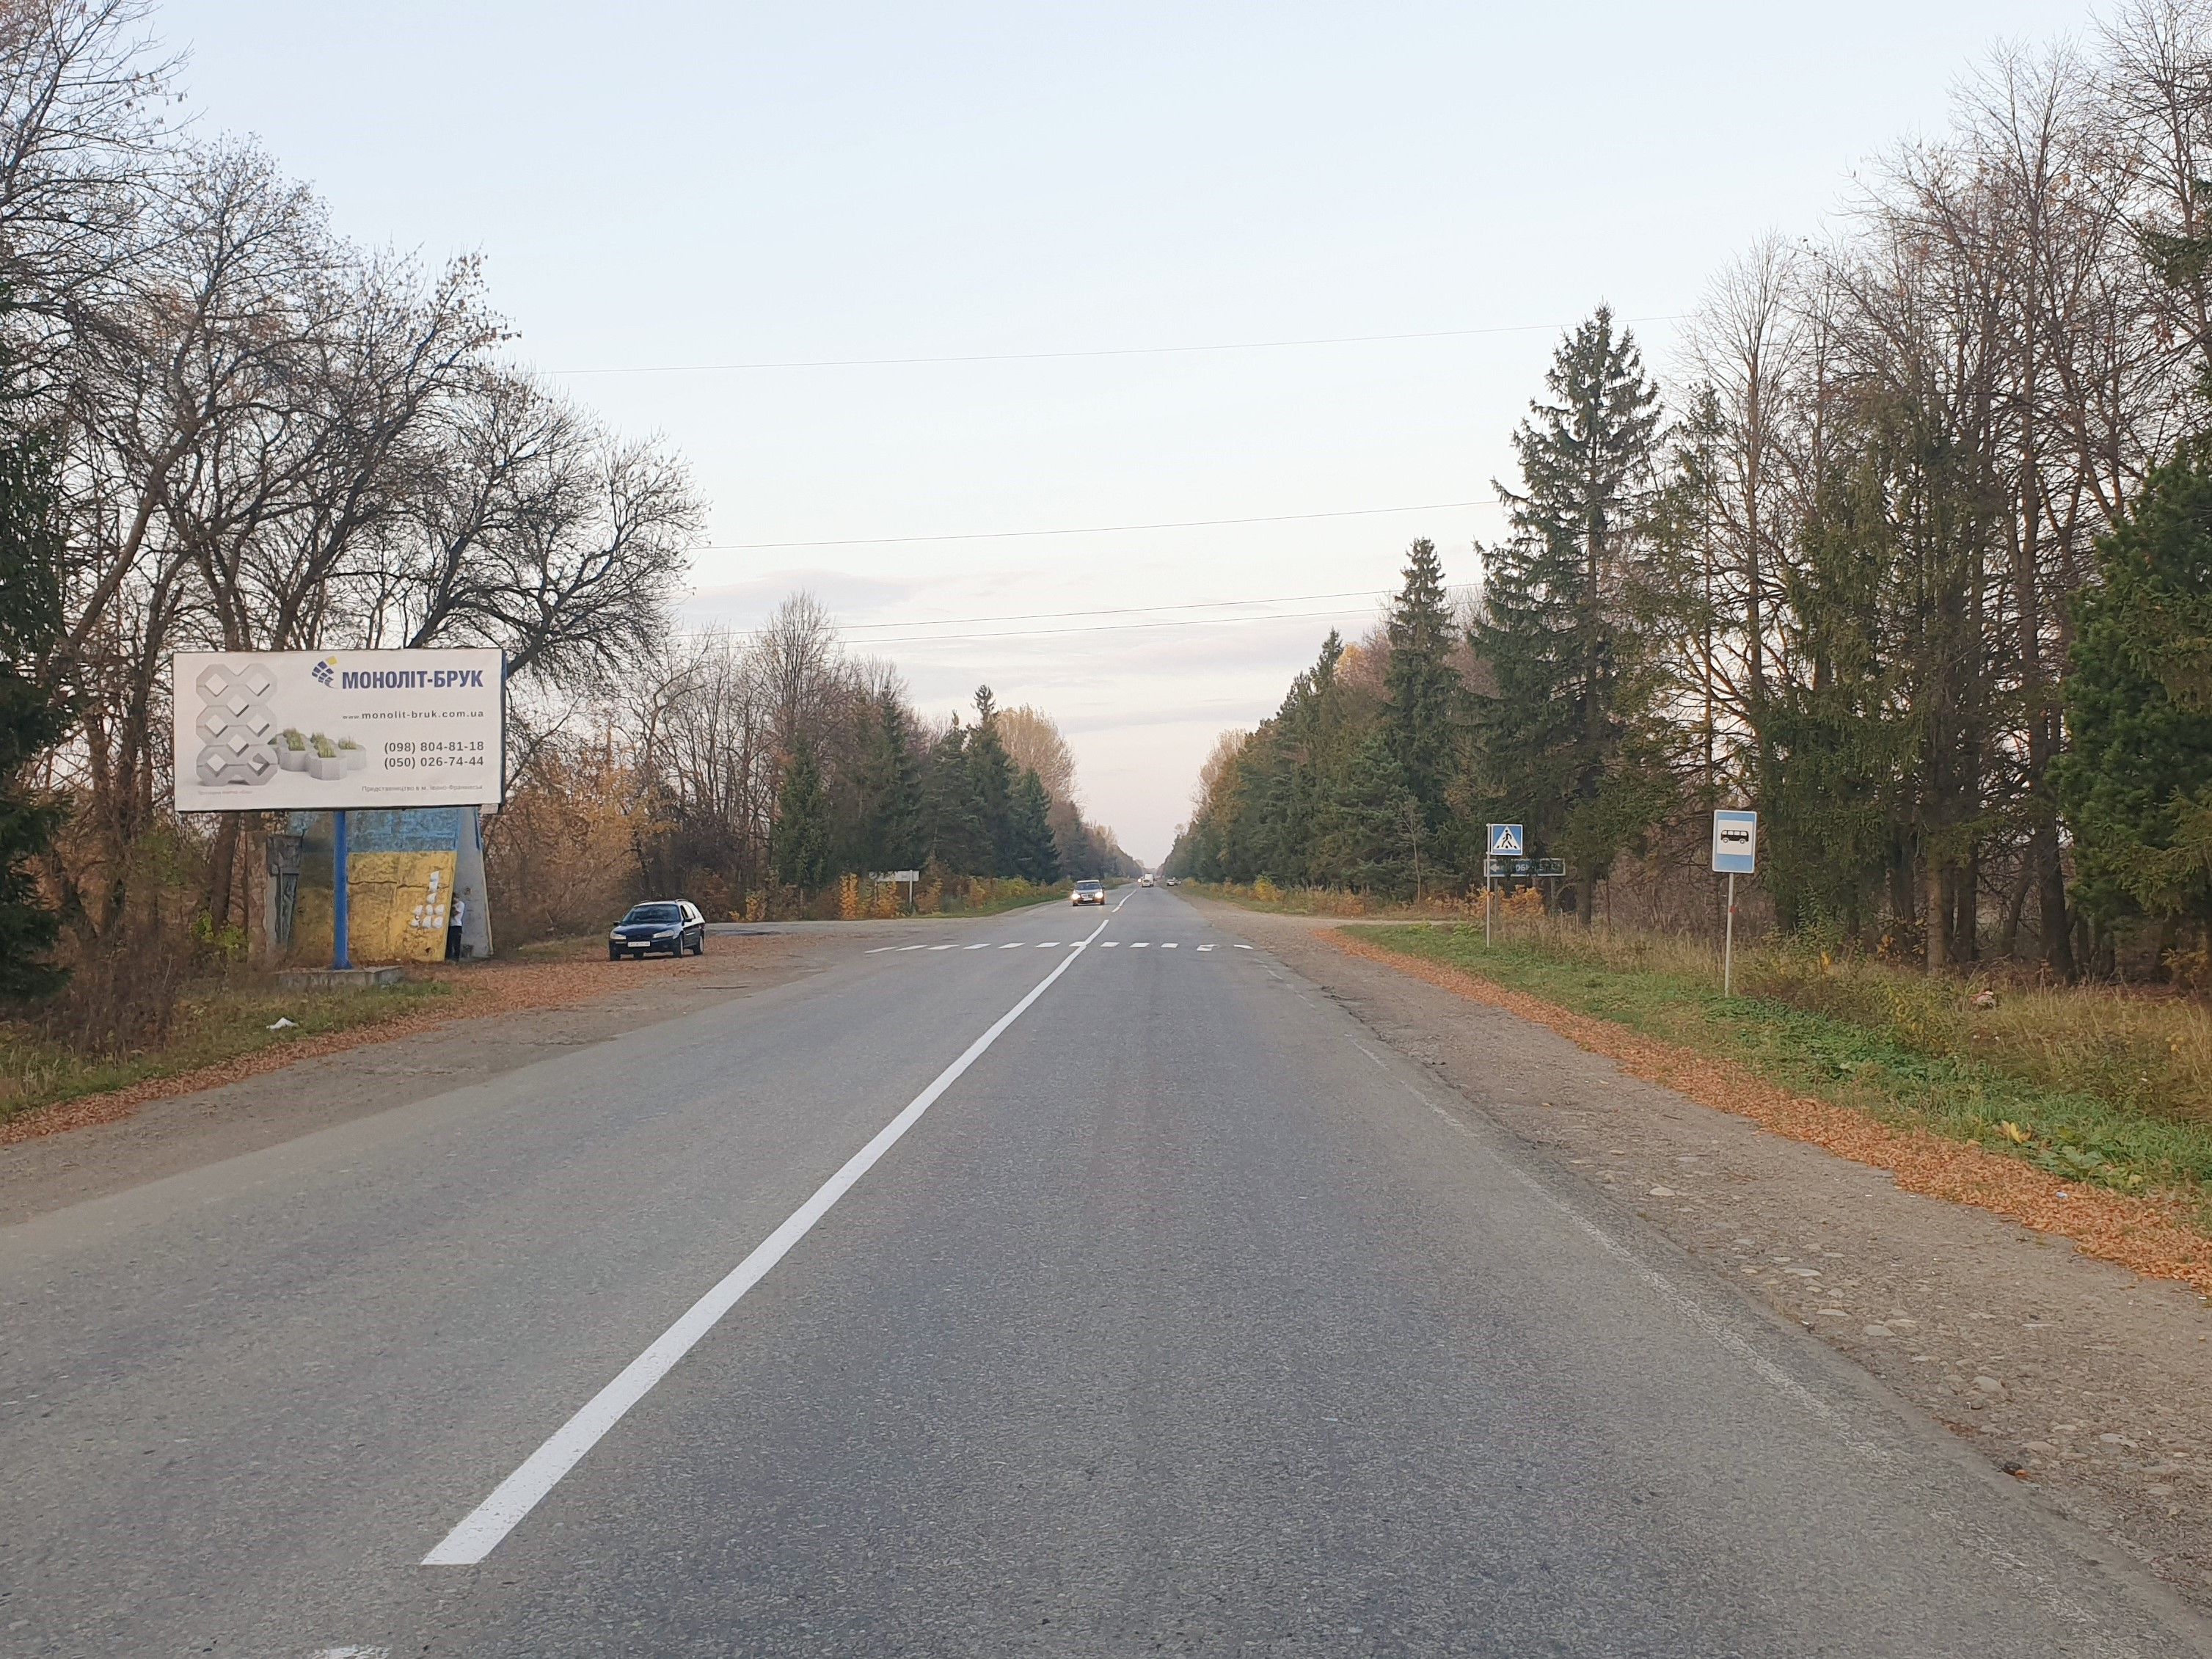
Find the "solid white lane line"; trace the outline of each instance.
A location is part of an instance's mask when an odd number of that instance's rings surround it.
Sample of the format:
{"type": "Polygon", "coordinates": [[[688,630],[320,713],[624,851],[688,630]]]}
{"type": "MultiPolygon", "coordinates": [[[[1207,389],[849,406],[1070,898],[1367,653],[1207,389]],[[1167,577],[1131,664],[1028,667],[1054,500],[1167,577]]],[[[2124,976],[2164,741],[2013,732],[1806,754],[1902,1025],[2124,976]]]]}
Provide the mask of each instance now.
{"type": "Polygon", "coordinates": [[[1078,960],[1080,953],[1070,952],[975,1041],[750,1254],[534,1451],[422,1559],[423,1565],[465,1565],[479,1564],[629,1411],[716,1324],[905,1133],[975,1061],[1078,960]]]}

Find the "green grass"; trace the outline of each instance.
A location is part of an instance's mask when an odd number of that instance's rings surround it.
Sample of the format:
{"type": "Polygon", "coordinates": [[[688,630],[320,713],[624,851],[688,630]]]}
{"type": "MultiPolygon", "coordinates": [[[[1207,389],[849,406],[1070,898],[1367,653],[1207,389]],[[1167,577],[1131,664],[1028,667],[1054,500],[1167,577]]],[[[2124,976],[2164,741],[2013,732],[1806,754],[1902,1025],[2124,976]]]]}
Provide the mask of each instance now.
{"type": "Polygon", "coordinates": [[[1712,951],[1689,940],[1581,934],[1572,927],[1525,929],[1486,947],[1480,926],[1361,927],[1358,936],[1401,953],[1460,968],[1553,1004],[1735,1064],[1776,1085],[1867,1112],[1892,1127],[1923,1128],[2021,1158],[2067,1179],[2128,1191],[2168,1189],[2202,1205],[2212,1198],[2212,1122],[2199,1094],[2203,1010],[2096,991],[1993,992],[1995,1006],[1974,1006],[1983,988],[1798,952],[1748,952],[1739,957],[1739,996],[1723,998],[1712,951]],[[2145,1070],[2155,1048],[2164,1069],[2145,1070]]]}
{"type": "Polygon", "coordinates": [[[82,1054],[45,1038],[27,1024],[0,1021],[0,1124],[22,1114],[83,1097],[177,1075],[328,1032],[368,1027],[441,1000],[451,994],[447,985],[431,982],[405,982],[393,987],[349,992],[286,993],[263,986],[218,986],[185,997],[170,1040],[157,1049],[120,1055],[82,1054]],[[282,1017],[293,1020],[295,1027],[273,1033],[267,1028],[282,1017]]]}

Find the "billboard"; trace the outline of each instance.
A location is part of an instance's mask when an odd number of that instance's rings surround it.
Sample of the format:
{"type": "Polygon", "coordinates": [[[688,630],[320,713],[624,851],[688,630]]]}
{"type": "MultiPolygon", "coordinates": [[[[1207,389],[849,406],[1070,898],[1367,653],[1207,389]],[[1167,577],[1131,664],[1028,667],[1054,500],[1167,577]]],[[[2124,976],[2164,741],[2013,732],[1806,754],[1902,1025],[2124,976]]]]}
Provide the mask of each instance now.
{"type": "Polygon", "coordinates": [[[175,807],[183,811],[326,810],[501,804],[504,798],[504,659],[495,648],[279,653],[177,653],[173,660],[175,807]]]}

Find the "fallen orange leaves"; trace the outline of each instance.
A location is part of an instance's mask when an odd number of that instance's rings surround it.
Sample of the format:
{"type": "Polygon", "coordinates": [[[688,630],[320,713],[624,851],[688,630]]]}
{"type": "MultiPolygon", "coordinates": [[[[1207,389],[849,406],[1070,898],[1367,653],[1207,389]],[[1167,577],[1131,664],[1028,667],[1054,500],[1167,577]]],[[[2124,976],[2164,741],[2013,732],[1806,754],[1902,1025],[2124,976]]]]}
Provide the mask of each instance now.
{"type": "Polygon", "coordinates": [[[1770,1132],[1889,1172],[1903,1189],[1974,1206],[2039,1231],[2068,1238],[2087,1253],[2150,1277],[2178,1281],[2212,1297],[2212,1240],[2190,1224],[2180,1203],[2075,1184],[2010,1158],[1924,1131],[1893,1128],[1856,1109],[1791,1094],[1732,1063],[1642,1036],[1614,1023],[1582,1015],[1463,970],[1392,951],[1340,932],[1330,935],[1341,950],[1547,1028],[1587,1050],[1607,1057],[1632,1076],[1674,1090],[1698,1103],[1750,1120],[1770,1132]]]}

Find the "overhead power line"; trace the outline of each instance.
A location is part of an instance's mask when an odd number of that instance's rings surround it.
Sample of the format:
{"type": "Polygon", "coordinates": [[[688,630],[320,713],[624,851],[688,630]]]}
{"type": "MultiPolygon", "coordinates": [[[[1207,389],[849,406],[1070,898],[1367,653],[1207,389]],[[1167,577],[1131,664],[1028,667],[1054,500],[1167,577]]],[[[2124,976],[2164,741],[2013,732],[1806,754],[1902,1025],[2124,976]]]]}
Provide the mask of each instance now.
{"type": "MultiPolygon", "coordinates": [[[[1391,597],[1395,589],[1365,589],[1334,593],[1101,609],[1054,613],[1032,613],[927,621],[908,620],[842,627],[840,632],[849,634],[861,629],[917,628],[1131,615],[1151,611],[1304,603],[1338,598],[1365,599],[1368,605],[1356,608],[1338,607],[1319,611],[1207,617],[1182,617],[1078,628],[1000,630],[976,635],[913,635],[904,637],[861,639],[854,642],[868,649],[891,645],[915,645],[1052,637],[1095,633],[1334,618],[1370,614],[1374,604],[1391,597]]],[[[750,637],[763,630],[731,630],[734,637],[750,637]]],[[[712,629],[695,628],[683,631],[696,635],[714,632],[712,629]]],[[[1464,591],[1469,584],[1451,584],[1449,591],[1464,591]]]]}
{"type": "MultiPolygon", "coordinates": [[[[1532,324],[1393,333],[1040,351],[794,360],[764,360],[703,363],[589,367],[544,371],[562,376],[757,372],[851,368],[1061,361],[1297,349],[1474,337],[1521,333],[1563,331],[1571,325],[1532,324]]],[[[1681,313],[1615,320],[1628,326],[1681,320],[1681,313]]]]}
{"type": "MultiPolygon", "coordinates": [[[[998,631],[986,634],[917,635],[905,638],[870,638],[854,642],[870,650],[890,646],[911,646],[1033,639],[1123,631],[1334,618],[1370,614],[1370,608],[1349,609],[1340,608],[1308,612],[1220,617],[1169,619],[1157,622],[1109,624],[1096,627],[998,631]]],[[[708,630],[691,629],[694,634],[708,630]]]]}
{"type": "Polygon", "coordinates": [[[1144,532],[1170,529],[1223,526],[1316,520],[1465,508],[1489,505],[1479,501],[1461,501],[1401,506],[1208,520],[969,532],[707,544],[693,551],[774,550],[971,541],[1144,532]]]}
{"type": "Polygon", "coordinates": [[[1341,599],[1377,599],[1389,596],[1389,589],[1362,589],[1317,594],[1102,608],[1052,613],[1031,613],[943,619],[903,619],[893,622],[840,625],[842,632],[869,629],[964,625],[998,623],[1069,619],[1091,617],[1133,615],[1159,611],[1213,609],[1295,603],[1308,603],[1341,599]]]}

